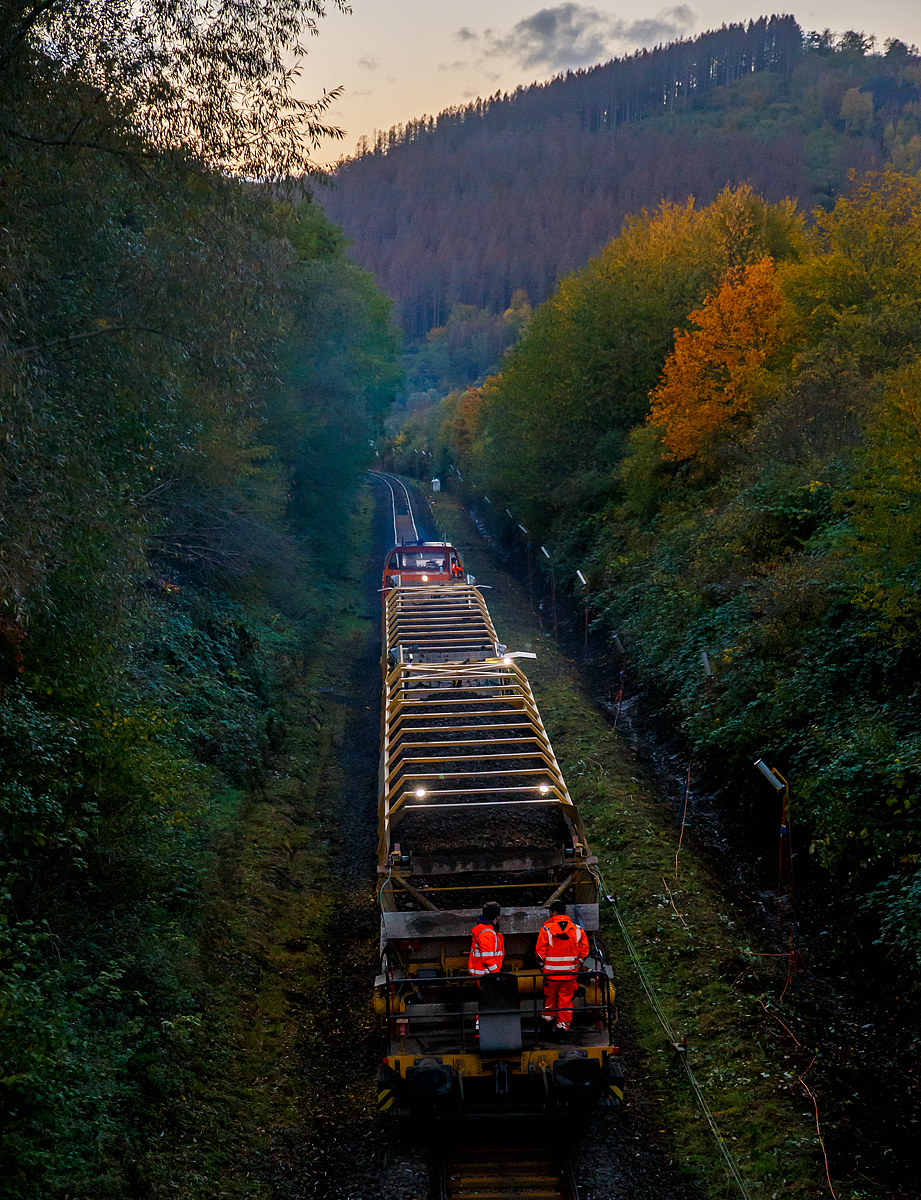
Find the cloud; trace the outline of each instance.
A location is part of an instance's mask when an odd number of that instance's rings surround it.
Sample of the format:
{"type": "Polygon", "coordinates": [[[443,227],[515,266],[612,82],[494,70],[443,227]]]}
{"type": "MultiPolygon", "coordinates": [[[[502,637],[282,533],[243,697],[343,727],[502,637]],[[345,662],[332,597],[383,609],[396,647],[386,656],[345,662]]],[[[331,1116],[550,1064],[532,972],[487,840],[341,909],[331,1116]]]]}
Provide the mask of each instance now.
{"type": "Polygon", "coordinates": [[[455,71],[467,69],[469,67],[469,63],[465,61],[455,61],[451,63],[444,62],[438,64],[438,70],[443,71],[455,71]]]}
{"type": "MultiPolygon", "coordinates": [[[[611,13],[569,1],[549,8],[542,9],[520,21],[505,34],[498,34],[493,30],[486,30],[481,37],[482,52],[487,57],[505,57],[524,68],[560,71],[605,61],[617,52],[674,40],[690,32],[696,22],[695,13],[685,4],[663,10],[654,16],[628,22],[611,13]]],[[[477,37],[465,27],[455,35],[466,40],[477,37]]]]}
{"type": "Polygon", "coordinates": [[[464,41],[477,40],[478,35],[467,27],[462,27],[453,35],[460,40],[464,41]]]}
{"type": "Polygon", "coordinates": [[[364,56],[358,60],[358,66],[364,69],[371,71],[377,70],[380,66],[380,62],[378,59],[368,56],[364,56]]]}

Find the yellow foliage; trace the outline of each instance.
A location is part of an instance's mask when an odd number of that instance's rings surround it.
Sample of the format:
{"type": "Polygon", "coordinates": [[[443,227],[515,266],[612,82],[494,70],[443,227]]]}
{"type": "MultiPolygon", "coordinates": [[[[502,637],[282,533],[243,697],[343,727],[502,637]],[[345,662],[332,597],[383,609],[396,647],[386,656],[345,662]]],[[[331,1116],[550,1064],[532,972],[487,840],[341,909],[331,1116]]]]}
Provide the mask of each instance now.
{"type": "Polygon", "coordinates": [[[863,470],[848,495],[854,532],[845,548],[852,557],[861,586],[856,599],[861,606],[879,611],[883,626],[888,626],[899,640],[916,635],[921,609],[918,586],[918,564],[921,559],[921,358],[914,359],[888,377],[881,404],[867,430],[867,444],[861,454],[863,470]]]}
{"type": "Polygon", "coordinates": [[[763,374],[763,365],[782,342],[783,299],[775,281],[773,259],[766,255],[757,264],[728,270],[718,291],[688,317],[698,328],[684,332],[676,330],[674,350],[667,360],[658,386],[651,392],[650,422],[663,430],[663,441],[672,459],[692,458],[719,428],[750,410],[763,374]]]}

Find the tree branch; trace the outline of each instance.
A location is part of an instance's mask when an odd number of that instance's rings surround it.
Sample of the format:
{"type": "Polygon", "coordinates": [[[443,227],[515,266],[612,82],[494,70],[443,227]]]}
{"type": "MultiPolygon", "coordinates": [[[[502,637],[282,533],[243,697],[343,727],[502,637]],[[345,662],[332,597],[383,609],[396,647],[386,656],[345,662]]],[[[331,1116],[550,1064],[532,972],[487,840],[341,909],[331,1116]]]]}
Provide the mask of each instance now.
{"type": "Polygon", "coordinates": [[[5,68],[10,62],[19,46],[26,37],[35,23],[51,9],[61,2],[61,0],[41,0],[23,15],[19,24],[19,28],[12,33],[6,46],[0,56],[0,69],[5,68]]]}
{"type": "Polygon", "coordinates": [[[185,342],[180,338],[156,328],[140,326],[124,325],[126,326],[108,326],[100,329],[79,334],[70,335],[43,343],[39,343],[24,347],[12,347],[12,353],[18,356],[78,341],[120,332],[147,333],[162,337],[176,342],[188,349],[185,342]]]}

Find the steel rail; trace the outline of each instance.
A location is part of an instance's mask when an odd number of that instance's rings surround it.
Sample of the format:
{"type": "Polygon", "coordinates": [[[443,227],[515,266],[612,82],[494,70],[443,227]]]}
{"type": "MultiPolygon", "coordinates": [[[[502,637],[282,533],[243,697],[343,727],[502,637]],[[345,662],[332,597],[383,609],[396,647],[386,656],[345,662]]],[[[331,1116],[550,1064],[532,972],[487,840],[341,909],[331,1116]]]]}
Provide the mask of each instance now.
{"type": "Polygon", "coordinates": [[[413,516],[411,496],[405,485],[397,478],[381,472],[369,471],[369,475],[386,483],[390,490],[391,495],[394,537],[394,545],[399,544],[400,540],[397,529],[396,494],[393,486],[394,482],[402,489],[406,499],[409,520],[412,526],[414,535],[417,541],[419,540],[418,530],[413,516]]]}

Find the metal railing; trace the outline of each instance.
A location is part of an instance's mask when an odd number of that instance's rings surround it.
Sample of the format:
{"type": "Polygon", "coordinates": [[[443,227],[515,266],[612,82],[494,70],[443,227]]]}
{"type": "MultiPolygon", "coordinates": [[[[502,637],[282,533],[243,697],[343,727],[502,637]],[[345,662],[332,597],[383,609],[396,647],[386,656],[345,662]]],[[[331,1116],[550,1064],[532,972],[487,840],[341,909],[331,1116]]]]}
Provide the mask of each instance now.
{"type": "MultiPolygon", "coordinates": [[[[431,1024],[435,1018],[441,1018],[439,1029],[426,1031],[448,1034],[456,1030],[462,1054],[478,1049],[473,1036],[479,1011],[475,1002],[478,994],[478,979],[469,975],[445,976],[413,976],[389,977],[385,986],[387,1035],[391,1043],[412,1038],[411,1027],[424,1021],[431,1024]],[[435,990],[460,992],[460,1006],[452,1011],[448,1006],[439,1012],[413,1012],[413,1007],[438,1007],[452,1003],[443,999],[424,999],[424,992],[435,990]],[[392,1002],[399,989],[405,987],[417,995],[416,1005],[408,1000],[401,1011],[394,1013],[392,1002]],[[468,1010],[464,1000],[464,992],[467,996],[468,1010]]],[[[536,985],[545,978],[542,971],[514,972],[515,981],[528,980],[534,981],[530,992],[519,993],[518,1007],[503,1009],[489,1009],[489,1016],[522,1016],[522,1050],[536,1050],[546,1030],[542,1028],[543,988],[536,985]],[[532,1019],[526,1024],[526,1016],[532,1019]]],[[[599,986],[601,994],[600,1002],[595,1004],[580,1004],[574,1007],[572,1034],[577,1035],[585,1026],[597,1030],[611,1027],[615,1021],[611,980],[603,969],[580,972],[577,977],[580,988],[586,983],[599,986]]]]}

